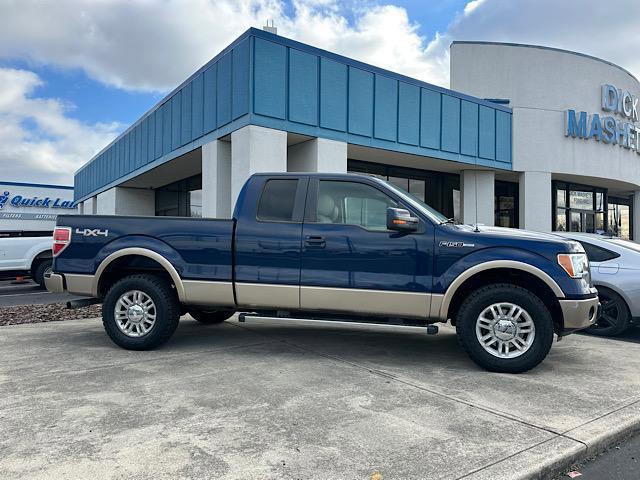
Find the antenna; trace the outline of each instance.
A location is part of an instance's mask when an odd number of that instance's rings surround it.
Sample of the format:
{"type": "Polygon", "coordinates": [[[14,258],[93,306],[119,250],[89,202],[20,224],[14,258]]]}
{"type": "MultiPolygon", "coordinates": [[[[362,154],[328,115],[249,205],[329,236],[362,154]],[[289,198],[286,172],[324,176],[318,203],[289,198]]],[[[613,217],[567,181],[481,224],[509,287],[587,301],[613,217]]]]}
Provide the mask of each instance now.
{"type": "Polygon", "coordinates": [[[271,19],[271,26],[268,19],[265,26],[263,26],[263,30],[273,34],[276,34],[277,36],[277,27],[275,27],[275,23],[273,19],[271,19]]]}
{"type": "Polygon", "coordinates": [[[478,169],[474,170],[474,183],[475,205],[475,227],[474,232],[478,232],[480,231],[478,225],[478,201],[477,180],[477,170],[478,169]]]}

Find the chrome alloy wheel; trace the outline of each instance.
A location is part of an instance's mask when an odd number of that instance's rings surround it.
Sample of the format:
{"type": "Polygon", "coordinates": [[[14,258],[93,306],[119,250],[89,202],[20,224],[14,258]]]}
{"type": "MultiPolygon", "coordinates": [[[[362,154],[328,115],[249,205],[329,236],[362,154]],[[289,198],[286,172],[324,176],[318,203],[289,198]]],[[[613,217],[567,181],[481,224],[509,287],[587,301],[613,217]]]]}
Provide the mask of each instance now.
{"type": "Polygon", "coordinates": [[[114,317],[117,325],[121,332],[128,336],[137,338],[145,335],[151,331],[155,324],[156,318],[156,307],[152,299],[145,293],[138,290],[134,290],[123,293],[116,303],[114,310],[114,317]]]}
{"type": "Polygon", "coordinates": [[[493,356],[501,358],[515,358],[525,353],[531,346],[535,338],[535,325],[529,313],[520,306],[507,302],[501,302],[490,305],[481,312],[476,321],[476,337],[483,348],[493,356]]]}

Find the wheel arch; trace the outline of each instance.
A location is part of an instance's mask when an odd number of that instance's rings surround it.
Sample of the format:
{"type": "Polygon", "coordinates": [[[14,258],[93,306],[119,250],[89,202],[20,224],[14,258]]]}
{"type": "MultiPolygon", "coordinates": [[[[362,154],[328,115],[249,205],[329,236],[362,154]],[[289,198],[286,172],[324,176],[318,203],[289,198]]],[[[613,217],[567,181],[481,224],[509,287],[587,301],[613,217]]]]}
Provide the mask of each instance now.
{"type": "Polygon", "coordinates": [[[468,269],[458,276],[447,289],[442,298],[437,315],[442,320],[451,319],[455,324],[455,316],[467,293],[481,286],[496,283],[511,283],[532,291],[550,306],[555,328],[562,329],[563,317],[558,298],[564,298],[564,294],[559,286],[548,274],[536,267],[522,262],[499,260],[476,265],[468,269]]]}
{"type": "Polygon", "coordinates": [[[114,278],[121,278],[125,275],[115,275],[113,273],[116,268],[130,267],[136,263],[139,259],[143,259],[144,267],[137,267],[138,274],[141,269],[144,271],[158,271],[168,276],[175,287],[178,298],[182,303],[185,298],[184,286],[179,274],[175,268],[168,259],[153,250],[137,247],[129,247],[117,251],[107,256],[99,265],[94,276],[92,287],[92,296],[99,297],[104,294],[106,287],[113,283],[114,278]]]}
{"type": "Polygon", "coordinates": [[[30,271],[32,275],[33,275],[40,264],[44,261],[49,259],[53,259],[52,253],[51,249],[47,249],[39,252],[33,258],[31,262],[30,271]]]}

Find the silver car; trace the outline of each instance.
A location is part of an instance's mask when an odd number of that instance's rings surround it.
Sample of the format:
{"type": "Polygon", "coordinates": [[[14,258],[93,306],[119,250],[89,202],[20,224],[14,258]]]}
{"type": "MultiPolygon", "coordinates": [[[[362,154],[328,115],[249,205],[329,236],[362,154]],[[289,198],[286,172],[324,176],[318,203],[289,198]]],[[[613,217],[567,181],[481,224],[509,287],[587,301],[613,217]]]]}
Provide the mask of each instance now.
{"type": "Polygon", "coordinates": [[[597,287],[602,308],[602,312],[596,323],[586,331],[597,335],[608,336],[619,335],[635,324],[640,324],[640,244],[622,239],[593,234],[562,232],[561,236],[579,241],[584,247],[590,262],[593,283],[597,287]]]}

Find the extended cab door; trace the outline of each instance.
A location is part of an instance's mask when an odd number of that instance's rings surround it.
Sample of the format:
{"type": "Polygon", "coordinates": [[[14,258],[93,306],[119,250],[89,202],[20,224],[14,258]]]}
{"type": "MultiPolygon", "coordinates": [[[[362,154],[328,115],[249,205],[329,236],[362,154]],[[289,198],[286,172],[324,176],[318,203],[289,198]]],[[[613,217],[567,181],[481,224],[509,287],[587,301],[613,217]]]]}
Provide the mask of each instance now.
{"type": "Polygon", "coordinates": [[[433,225],[422,218],[417,232],[407,233],[387,230],[386,218],[388,207],[398,207],[413,210],[397,197],[367,180],[317,179],[312,177],[310,181],[303,233],[301,284],[301,305],[302,309],[408,317],[427,318],[430,307],[432,279],[433,225]]]}
{"type": "Polygon", "coordinates": [[[235,278],[236,298],[238,306],[281,309],[296,309],[300,308],[299,297],[302,225],[308,178],[253,176],[239,203],[235,240],[235,278]]]}

